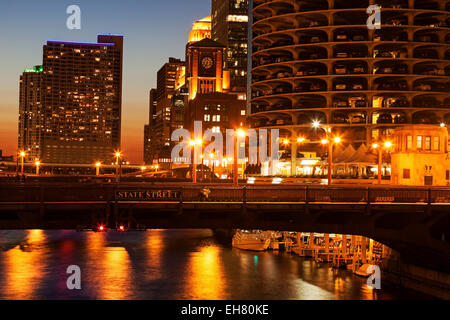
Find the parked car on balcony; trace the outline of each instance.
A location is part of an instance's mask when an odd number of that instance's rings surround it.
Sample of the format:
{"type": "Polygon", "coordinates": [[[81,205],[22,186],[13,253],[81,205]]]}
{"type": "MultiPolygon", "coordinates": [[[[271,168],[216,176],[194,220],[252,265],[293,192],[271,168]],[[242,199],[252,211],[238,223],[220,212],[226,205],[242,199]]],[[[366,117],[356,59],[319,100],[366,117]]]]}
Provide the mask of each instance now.
{"type": "Polygon", "coordinates": [[[393,122],[393,119],[391,114],[380,114],[377,120],[377,124],[389,124],[393,122]]]}
{"type": "Polygon", "coordinates": [[[431,84],[425,83],[421,83],[414,86],[414,91],[432,91],[432,88],[431,84]]]}
{"type": "Polygon", "coordinates": [[[336,58],[349,58],[350,56],[349,52],[343,51],[339,51],[337,52],[336,53],[336,58]]]}
{"type": "Polygon", "coordinates": [[[334,89],[337,90],[347,90],[348,87],[347,84],[343,83],[338,83],[337,85],[336,83],[334,89]]]}
{"type": "Polygon", "coordinates": [[[364,90],[364,88],[363,84],[359,83],[355,83],[352,85],[352,89],[355,90],[364,90]]]}
{"type": "Polygon", "coordinates": [[[310,91],[311,84],[306,82],[301,82],[303,83],[300,83],[296,86],[295,91],[296,92],[306,92],[310,91]]]}
{"type": "Polygon", "coordinates": [[[334,71],[335,69],[335,74],[346,74],[347,72],[347,68],[346,66],[342,64],[339,64],[335,66],[334,71]]]}
{"type": "Polygon", "coordinates": [[[403,124],[407,123],[407,119],[405,115],[396,115],[394,118],[394,123],[397,124],[403,124]]]}
{"type": "Polygon", "coordinates": [[[289,57],[279,57],[277,58],[276,58],[275,62],[277,63],[291,61],[291,58],[289,57]]]}
{"type": "Polygon", "coordinates": [[[365,41],[365,36],[362,34],[355,34],[354,36],[353,34],[352,40],[355,41],[365,41]]]}
{"type": "Polygon", "coordinates": [[[333,123],[337,123],[342,124],[349,123],[349,119],[347,115],[343,113],[335,113],[333,116],[333,123]]]}
{"type": "Polygon", "coordinates": [[[401,97],[397,99],[389,106],[392,108],[399,108],[408,107],[409,105],[408,101],[405,97],[401,97]]]}
{"type": "Polygon", "coordinates": [[[348,106],[348,101],[346,100],[335,100],[333,104],[334,107],[337,108],[347,108],[348,106]]]}
{"type": "Polygon", "coordinates": [[[365,68],[365,66],[361,64],[359,64],[355,65],[352,69],[352,73],[355,74],[362,74],[366,73],[365,68]]]}
{"type": "Polygon", "coordinates": [[[320,83],[312,83],[310,87],[310,91],[323,91],[324,89],[321,85],[320,83]]]}
{"type": "Polygon", "coordinates": [[[368,106],[368,105],[367,101],[365,97],[360,97],[355,99],[354,100],[354,107],[357,108],[367,108],[368,106]]]}
{"type": "Polygon", "coordinates": [[[336,33],[335,37],[335,41],[346,41],[348,40],[348,36],[346,32],[342,31],[340,31],[336,33]]]}
{"type": "Polygon", "coordinates": [[[350,118],[351,123],[356,124],[365,123],[366,121],[365,117],[362,115],[352,115],[350,118]]]}

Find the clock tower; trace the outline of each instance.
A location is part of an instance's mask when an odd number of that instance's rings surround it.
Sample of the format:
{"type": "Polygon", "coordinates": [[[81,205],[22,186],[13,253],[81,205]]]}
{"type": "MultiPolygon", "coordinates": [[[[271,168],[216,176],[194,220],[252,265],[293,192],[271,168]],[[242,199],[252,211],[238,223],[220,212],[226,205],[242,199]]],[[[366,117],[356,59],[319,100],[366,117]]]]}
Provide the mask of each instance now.
{"type": "Polygon", "coordinates": [[[218,92],[221,93],[225,91],[227,86],[223,78],[224,73],[223,69],[225,46],[208,38],[206,38],[200,41],[188,44],[186,51],[186,75],[187,85],[189,89],[189,100],[192,100],[196,98],[197,94],[202,94],[218,92]]]}

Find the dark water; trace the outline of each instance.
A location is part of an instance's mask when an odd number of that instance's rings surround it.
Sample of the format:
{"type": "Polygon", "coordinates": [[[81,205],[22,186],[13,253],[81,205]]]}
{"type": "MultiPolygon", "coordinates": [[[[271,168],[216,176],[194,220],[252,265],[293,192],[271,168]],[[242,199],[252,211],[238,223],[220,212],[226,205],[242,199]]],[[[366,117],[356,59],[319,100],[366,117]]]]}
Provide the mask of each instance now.
{"type": "Polygon", "coordinates": [[[423,297],[417,293],[403,290],[399,291],[386,286],[381,290],[374,291],[365,285],[365,279],[357,277],[344,270],[337,271],[293,255],[273,252],[258,253],[242,251],[218,243],[209,230],[158,230],[124,233],[112,232],[104,233],[65,231],[33,231],[0,231],[0,299],[309,299],[419,299],[423,297]],[[66,283],[68,276],[66,272],[68,265],[79,265],[82,273],[82,290],[68,290],[66,283]]]}

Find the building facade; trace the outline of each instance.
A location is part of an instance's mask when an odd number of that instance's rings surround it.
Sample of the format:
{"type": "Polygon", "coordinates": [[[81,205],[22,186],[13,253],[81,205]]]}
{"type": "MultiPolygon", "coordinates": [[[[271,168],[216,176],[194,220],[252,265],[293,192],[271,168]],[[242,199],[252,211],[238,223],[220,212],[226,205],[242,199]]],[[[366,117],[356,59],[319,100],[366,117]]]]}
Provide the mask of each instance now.
{"type": "Polygon", "coordinates": [[[397,128],[394,135],[394,151],[391,156],[391,182],[396,185],[439,186],[450,186],[450,156],[448,148],[448,133],[447,128],[434,125],[414,125],[397,128]]]}
{"type": "Polygon", "coordinates": [[[190,44],[187,49],[186,58],[186,81],[189,91],[189,101],[185,113],[184,127],[189,130],[193,130],[194,121],[203,121],[203,130],[211,129],[216,132],[244,126],[246,115],[246,104],[244,100],[239,100],[237,95],[230,93],[229,72],[225,70],[223,60],[226,53],[226,48],[221,44],[210,39],[203,39],[205,40],[190,44]]]}
{"type": "Polygon", "coordinates": [[[44,114],[42,106],[42,96],[43,66],[36,66],[36,67],[24,70],[24,72],[20,78],[19,116],[18,145],[19,150],[27,150],[27,155],[26,159],[30,161],[41,158],[41,148],[43,139],[44,125],[44,114]]]}
{"type": "Polygon", "coordinates": [[[115,150],[120,150],[121,131],[122,82],[123,46],[123,35],[98,35],[98,43],[89,43],[58,41],[48,41],[43,50],[43,68],[27,69],[21,77],[19,128],[19,147],[27,152],[29,160],[39,159],[44,163],[90,164],[97,161],[112,162],[115,150]],[[36,87],[36,83],[40,83],[40,91],[36,87]]]}
{"type": "Polygon", "coordinates": [[[151,120],[149,124],[150,147],[150,156],[147,158],[151,159],[151,163],[159,163],[163,159],[170,158],[171,133],[178,125],[172,117],[172,98],[176,91],[177,70],[185,64],[182,60],[174,58],[169,58],[169,61],[161,67],[157,74],[156,103],[155,102],[155,91],[150,91],[150,106],[151,120]]]}
{"type": "Polygon", "coordinates": [[[246,93],[247,81],[248,42],[248,0],[212,0],[212,39],[222,44],[226,47],[226,55],[224,59],[224,65],[225,69],[230,71],[230,86],[231,92],[235,92],[246,93]]]}
{"type": "Polygon", "coordinates": [[[355,148],[363,143],[367,145],[392,135],[395,128],[415,124],[429,124],[450,123],[450,96],[449,92],[450,58],[448,27],[450,15],[448,1],[419,0],[377,1],[381,8],[381,29],[369,29],[367,25],[368,15],[366,10],[374,1],[362,0],[321,0],[301,1],[283,0],[275,1],[253,0],[252,49],[251,117],[253,127],[280,128],[280,133],[294,145],[297,137],[301,137],[312,146],[323,137],[323,130],[311,130],[312,121],[331,127],[332,133],[341,136],[345,144],[353,143],[355,148]]]}

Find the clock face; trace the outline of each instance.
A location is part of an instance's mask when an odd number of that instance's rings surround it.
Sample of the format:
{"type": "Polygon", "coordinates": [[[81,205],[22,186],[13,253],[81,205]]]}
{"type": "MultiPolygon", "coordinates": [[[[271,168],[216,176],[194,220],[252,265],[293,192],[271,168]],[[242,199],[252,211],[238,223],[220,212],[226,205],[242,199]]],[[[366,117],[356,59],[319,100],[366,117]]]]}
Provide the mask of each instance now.
{"type": "Polygon", "coordinates": [[[203,68],[208,69],[210,69],[213,65],[213,59],[210,57],[206,57],[202,59],[202,64],[203,68]]]}

